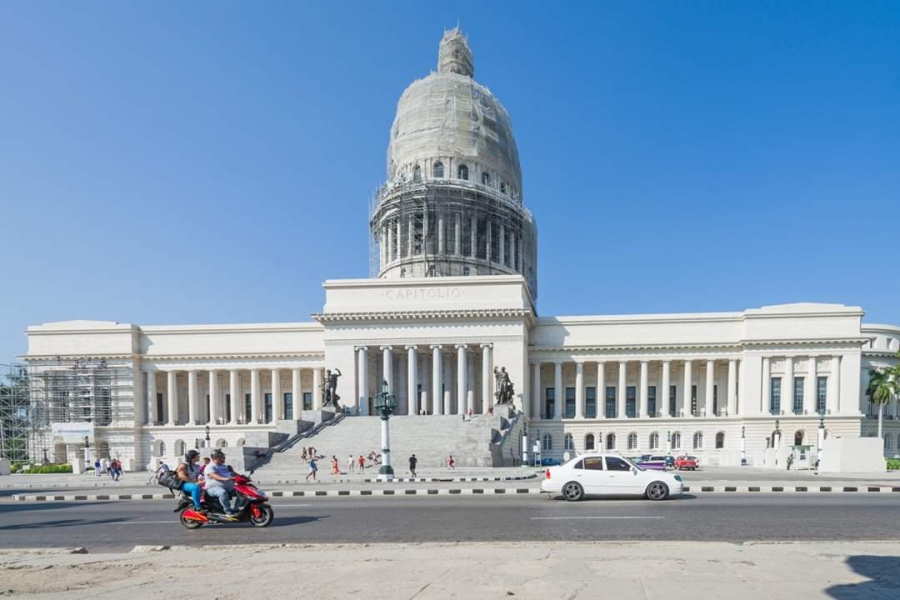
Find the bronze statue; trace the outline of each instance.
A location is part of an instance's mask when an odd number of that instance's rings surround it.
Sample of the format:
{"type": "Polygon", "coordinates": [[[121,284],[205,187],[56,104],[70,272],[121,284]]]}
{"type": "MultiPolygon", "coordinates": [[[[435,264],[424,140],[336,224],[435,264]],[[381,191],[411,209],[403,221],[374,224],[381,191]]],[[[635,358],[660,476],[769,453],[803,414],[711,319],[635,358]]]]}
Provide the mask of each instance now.
{"type": "Polygon", "coordinates": [[[495,395],[497,399],[496,404],[512,404],[514,400],[514,385],[510,380],[509,376],[504,367],[494,367],[495,385],[495,395]]]}
{"type": "Polygon", "coordinates": [[[337,388],[338,378],[343,375],[340,370],[336,368],[334,374],[330,369],[326,371],[326,377],[321,387],[323,402],[323,407],[331,406],[337,410],[340,410],[339,402],[340,397],[336,392],[337,388]]]}

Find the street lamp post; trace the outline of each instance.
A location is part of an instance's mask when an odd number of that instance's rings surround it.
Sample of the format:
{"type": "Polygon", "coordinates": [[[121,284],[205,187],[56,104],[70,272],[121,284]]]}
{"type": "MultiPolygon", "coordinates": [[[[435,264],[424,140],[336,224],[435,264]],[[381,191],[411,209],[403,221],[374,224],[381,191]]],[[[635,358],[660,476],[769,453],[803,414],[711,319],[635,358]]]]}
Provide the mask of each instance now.
{"type": "Polygon", "coordinates": [[[205,434],[206,448],[209,448],[210,438],[210,429],[209,425],[206,425],[205,430],[205,434]]]}
{"type": "Polygon", "coordinates": [[[84,436],[84,458],[85,468],[90,465],[89,444],[89,436],[84,436]]]}
{"type": "Polygon", "coordinates": [[[776,418],[775,425],[775,429],[773,433],[773,448],[778,449],[780,446],[781,441],[780,420],[776,418]]]}
{"type": "Polygon", "coordinates": [[[741,454],[741,466],[747,466],[746,453],[746,445],[745,426],[742,426],[741,437],[741,444],[740,448],[741,454]]]}
{"type": "Polygon", "coordinates": [[[670,455],[672,450],[671,443],[671,430],[667,431],[667,455],[670,455]]]}
{"type": "Polygon", "coordinates": [[[819,426],[817,432],[817,464],[816,466],[817,470],[820,463],[823,452],[824,441],[825,437],[824,416],[824,411],[819,411],[819,426]]]}
{"type": "Polygon", "coordinates": [[[528,439],[527,422],[523,424],[522,441],[522,466],[528,466],[528,439]]]}
{"type": "Polygon", "coordinates": [[[382,453],[382,463],[379,469],[378,480],[388,481],[392,480],[394,476],[394,471],[391,465],[390,436],[389,433],[389,420],[390,416],[394,411],[397,405],[396,396],[388,391],[388,385],[387,381],[383,381],[383,391],[375,395],[375,400],[374,405],[376,412],[380,413],[381,421],[382,453]]]}

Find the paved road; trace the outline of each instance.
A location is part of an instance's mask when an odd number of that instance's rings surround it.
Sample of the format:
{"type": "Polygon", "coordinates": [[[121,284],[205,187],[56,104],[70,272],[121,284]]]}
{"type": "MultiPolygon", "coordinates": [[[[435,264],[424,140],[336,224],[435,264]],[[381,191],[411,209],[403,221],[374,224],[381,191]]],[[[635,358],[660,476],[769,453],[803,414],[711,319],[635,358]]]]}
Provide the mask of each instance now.
{"type": "Polygon", "coordinates": [[[900,537],[900,497],[811,496],[769,497],[741,496],[690,497],[658,504],[637,500],[596,500],[573,504],[542,497],[496,497],[328,499],[275,499],[276,522],[269,529],[254,529],[247,525],[209,527],[187,532],[176,522],[172,501],[3,504],[0,508],[0,548],[82,546],[92,551],[127,550],[136,545],[187,544],[411,542],[478,541],[547,541],[668,540],[675,541],[894,540],[900,537]]]}

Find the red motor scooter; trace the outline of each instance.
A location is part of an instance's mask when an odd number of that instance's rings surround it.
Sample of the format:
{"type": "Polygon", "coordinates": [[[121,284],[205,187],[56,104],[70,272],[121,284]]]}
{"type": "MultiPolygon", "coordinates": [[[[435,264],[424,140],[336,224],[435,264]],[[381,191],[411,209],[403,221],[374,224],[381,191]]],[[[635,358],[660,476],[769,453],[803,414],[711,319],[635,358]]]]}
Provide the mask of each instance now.
{"type": "Polygon", "coordinates": [[[274,519],[274,512],[268,501],[268,497],[253,484],[249,477],[242,475],[234,475],[234,510],[237,521],[227,519],[223,508],[216,498],[208,496],[204,492],[201,498],[201,510],[195,509],[189,495],[182,492],[179,498],[179,503],[174,512],[180,512],[180,520],[182,525],[188,529],[195,529],[208,524],[234,524],[244,522],[249,522],[256,527],[266,527],[271,524],[274,519]]]}

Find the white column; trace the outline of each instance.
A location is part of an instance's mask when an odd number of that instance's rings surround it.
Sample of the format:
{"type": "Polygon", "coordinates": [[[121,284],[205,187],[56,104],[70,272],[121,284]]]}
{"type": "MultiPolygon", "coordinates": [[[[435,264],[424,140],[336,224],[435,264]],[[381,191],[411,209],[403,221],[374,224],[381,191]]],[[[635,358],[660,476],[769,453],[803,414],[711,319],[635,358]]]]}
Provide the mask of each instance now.
{"type": "Polygon", "coordinates": [[[827,407],[831,414],[837,414],[840,409],[841,370],[841,356],[833,356],[831,360],[831,373],[827,398],[827,407]]]}
{"type": "Polygon", "coordinates": [[[261,411],[260,409],[261,395],[260,376],[259,369],[251,369],[251,414],[249,420],[250,423],[257,423],[261,421],[261,411]]]}
{"type": "Polygon", "coordinates": [[[727,412],[728,416],[735,416],[737,412],[736,408],[737,404],[736,400],[737,380],[737,359],[730,359],[729,363],[727,389],[727,412]]]}
{"type": "Polygon", "coordinates": [[[197,390],[198,392],[197,377],[197,371],[191,369],[188,373],[188,405],[189,410],[188,425],[195,425],[197,421],[198,411],[197,390]]]}
{"type": "MultiPolygon", "coordinates": [[[[315,367],[313,370],[313,388],[312,392],[313,402],[313,410],[323,410],[322,385],[322,380],[323,372],[321,367],[315,367]]],[[[368,411],[368,401],[365,404],[365,410],[368,411]]],[[[362,408],[359,414],[367,414],[367,412],[362,412],[362,408]]],[[[366,368],[368,365],[368,361],[366,361],[366,368]]]]}
{"type": "MultiPolygon", "coordinates": [[[[369,362],[368,357],[368,347],[357,347],[357,397],[356,406],[358,415],[366,415],[368,408],[369,380],[368,371],[369,362]]],[[[319,391],[314,382],[314,389],[313,391],[314,403],[319,391]]],[[[317,368],[314,372],[318,372],[317,368]]]]}
{"type": "Polygon", "coordinates": [[[804,407],[805,411],[808,415],[812,415],[816,414],[817,387],[816,367],[817,361],[815,356],[809,356],[807,363],[807,373],[804,392],[804,407]]]}
{"type": "Polygon", "coordinates": [[[639,416],[645,418],[649,416],[648,381],[648,371],[649,365],[648,361],[641,361],[640,366],[640,384],[639,388],[640,400],[639,416]]]}
{"type": "Polygon", "coordinates": [[[564,406],[562,397],[563,393],[562,370],[562,361],[556,361],[554,367],[554,420],[561,420],[562,416],[562,410],[564,406]]]}
{"type": "Polygon", "coordinates": [[[219,424],[219,396],[218,373],[214,370],[210,370],[208,374],[209,380],[210,409],[209,418],[209,424],[214,425],[219,424]]]}
{"type": "Polygon", "coordinates": [[[408,401],[408,409],[407,414],[412,415],[417,415],[419,411],[418,384],[418,354],[416,346],[407,346],[407,379],[408,401]]]}
{"type": "Polygon", "coordinates": [[[689,416],[693,416],[691,408],[692,380],[692,360],[684,360],[684,388],[682,396],[683,401],[682,404],[682,409],[685,414],[689,416]]]}
{"type": "Polygon", "coordinates": [[[492,390],[493,375],[492,370],[492,344],[481,344],[482,352],[482,409],[484,414],[487,414],[494,401],[492,390]]]}
{"type": "Polygon", "coordinates": [[[398,260],[402,257],[402,219],[398,218],[396,222],[396,252],[396,256],[398,260]]]}
{"type": "Polygon", "coordinates": [[[670,396],[671,378],[671,361],[669,360],[662,361],[661,389],[657,396],[659,405],[658,410],[661,414],[667,414],[670,418],[674,416],[669,400],[670,396]]]}
{"type": "Polygon", "coordinates": [[[461,237],[462,233],[461,224],[461,213],[455,213],[455,240],[453,253],[457,256],[461,254],[461,243],[462,245],[461,237]]]}
{"type": "Polygon", "coordinates": [[[446,357],[442,357],[443,375],[442,381],[444,385],[443,398],[443,415],[449,415],[453,414],[452,409],[452,363],[453,357],[452,353],[448,353],[446,357]]]}
{"type": "Polygon", "coordinates": [[[408,256],[414,256],[414,248],[415,230],[414,217],[410,216],[408,220],[408,236],[407,240],[408,250],[408,256]]]}
{"type": "Polygon", "coordinates": [[[147,371],[147,381],[149,412],[148,411],[149,419],[148,424],[152,426],[161,421],[160,416],[158,413],[157,396],[158,392],[157,391],[156,371],[147,371]]]}
{"type": "Polygon", "coordinates": [[[241,401],[241,393],[238,370],[232,369],[229,374],[229,389],[231,405],[231,418],[228,423],[231,425],[236,425],[240,419],[242,402],[241,401]]]}
{"type": "Polygon", "coordinates": [[[427,352],[418,357],[417,367],[420,369],[418,378],[422,389],[419,399],[419,407],[421,411],[427,414],[430,413],[429,396],[430,383],[429,376],[430,371],[429,366],[429,358],[427,352]]]}
{"type": "Polygon", "coordinates": [[[408,414],[409,406],[409,396],[407,389],[408,378],[405,376],[407,372],[406,365],[406,355],[398,351],[397,362],[396,397],[397,405],[395,415],[402,415],[408,414]]]}
{"type": "Polygon", "coordinates": [[[387,226],[385,225],[381,231],[381,246],[380,250],[381,260],[381,267],[385,268],[387,264],[388,251],[388,247],[387,226]]]}
{"type": "MultiPolygon", "coordinates": [[[[389,392],[394,393],[393,376],[393,363],[392,346],[381,346],[382,356],[382,370],[383,380],[387,382],[387,388],[389,392]]],[[[383,382],[379,380],[377,388],[379,392],[382,391],[383,382]]]]}
{"type": "Polygon", "coordinates": [[[442,415],[443,396],[442,391],[442,374],[441,345],[431,345],[432,353],[432,385],[433,415],[442,415]]]}
{"type": "Polygon", "coordinates": [[[169,426],[173,426],[177,424],[178,410],[177,375],[175,371],[168,371],[167,376],[167,392],[168,416],[167,423],[169,426]]]}
{"type": "Polygon", "coordinates": [[[393,249],[394,245],[394,230],[392,227],[390,222],[385,223],[385,227],[387,234],[387,246],[386,250],[387,262],[389,263],[394,261],[393,249]]]}
{"type": "Polygon", "coordinates": [[[493,225],[492,221],[488,217],[486,228],[486,256],[489,263],[493,263],[495,258],[492,254],[492,245],[493,229],[493,225]]]}
{"type": "Polygon", "coordinates": [[[606,390],[605,367],[605,362],[599,361],[597,364],[597,390],[596,394],[598,406],[597,409],[597,415],[601,418],[606,418],[606,390]]]}
{"type": "Polygon", "coordinates": [[[617,416],[620,420],[626,418],[627,410],[626,412],[627,402],[626,394],[627,378],[627,361],[619,361],[618,389],[617,392],[617,416]]]}
{"type": "Polygon", "coordinates": [[[467,378],[467,347],[464,345],[457,345],[457,414],[467,414],[468,408],[468,398],[467,391],[468,387],[467,378]]]}
{"type": "Polygon", "coordinates": [[[541,377],[541,362],[532,362],[533,376],[532,399],[532,406],[533,410],[532,415],[534,419],[543,418],[543,410],[541,405],[543,400],[541,377]]]}
{"type": "Polygon", "coordinates": [[[284,407],[281,388],[280,373],[280,369],[271,369],[271,380],[272,378],[271,388],[273,407],[273,421],[284,420],[284,407]]]}
{"type": "Polygon", "coordinates": [[[575,419],[584,419],[584,398],[585,394],[584,383],[584,364],[581,362],[576,362],[576,376],[575,419]]]}
{"type": "MultiPolygon", "coordinates": [[[[477,413],[477,406],[475,392],[476,373],[475,360],[476,352],[467,352],[467,371],[466,384],[467,406],[472,409],[473,413],[477,413]]],[[[485,410],[482,406],[482,412],[485,410]]]]}
{"type": "Polygon", "coordinates": [[[763,381],[761,414],[770,414],[771,401],[770,400],[771,386],[770,379],[771,381],[770,361],[770,357],[763,357],[762,368],[763,381]]]}
{"type": "Polygon", "coordinates": [[[713,360],[706,360],[706,381],[705,385],[706,389],[705,394],[705,400],[706,416],[715,416],[714,405],[713,407],[714,379],[715,368],[713,360]]]}
{"type": "Polygon", "coordinates": [[[302,372],[300,368],[292,368],[292,415],[294,420],[300,420],[302,415],[303,406],[302,397],[302,372]]]}
{"type": "Polygon", "coordinates": [[[499,252],[499,263],[505,265],[505,258],[506,260],[505,251],[505,227],[501,225],[499,228],[499,242],[498,246],[499,252]]]}
{"type": "Polygon", "coordinates": [[[477,217],[473,215],[471,218],[470,229],[471,233],[470,238],[470,253],[473,258],[477,257],[477,217]]]}
{"type": "Polygon", "coordinates": [[[784,362],[785,363],[782,390],[782,408],[786,414],[793,414],[794,405],[793,404],[794,395],[793,376],[793,370],[794,366],[793,361],[793,357],[785,357],[784,362]]]}

